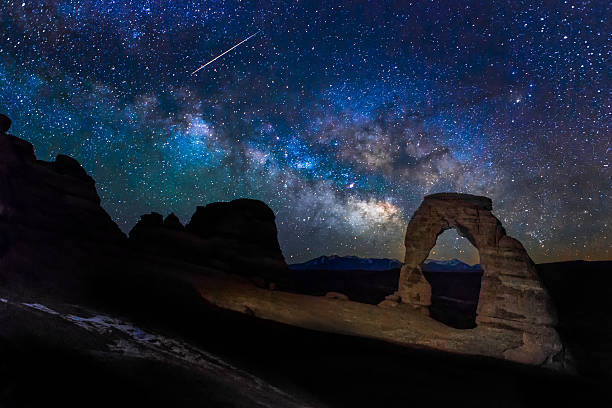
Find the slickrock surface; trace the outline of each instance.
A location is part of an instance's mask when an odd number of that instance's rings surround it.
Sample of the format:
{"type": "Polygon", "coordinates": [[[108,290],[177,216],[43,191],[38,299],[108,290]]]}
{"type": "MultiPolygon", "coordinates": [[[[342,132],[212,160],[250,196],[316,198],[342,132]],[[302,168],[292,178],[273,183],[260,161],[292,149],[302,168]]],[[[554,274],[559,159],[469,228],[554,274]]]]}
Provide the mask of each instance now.
{"type": "Polygon", "coordinates": [[[197,277],[194,281],[203,297],[211,303],[220,307],[257,317],[310,329],[342,334],[355,335],[387,341],[391,343],[442,350],[454,353],[486,356],[534,365],[541,365],[558,369],[562,367],[562,362],[551,360],[551,349],[527,342],[523,332],[497,327],[481,326],[468,330],[455,329],[445,325],[420,312],[410,305],[399,303],[392,307],[370,305],[347,300],[341,301],[323,296],[319,297],[269,290],[258,288],[247,282],[211,277],[197,277]]]}

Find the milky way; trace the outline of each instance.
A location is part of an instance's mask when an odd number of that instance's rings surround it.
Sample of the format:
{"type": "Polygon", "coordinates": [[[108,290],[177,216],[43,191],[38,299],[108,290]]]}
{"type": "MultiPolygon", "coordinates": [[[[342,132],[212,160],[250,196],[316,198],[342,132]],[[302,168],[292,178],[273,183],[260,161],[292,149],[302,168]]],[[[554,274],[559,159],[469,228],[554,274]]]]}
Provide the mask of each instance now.
{"type": "MultiPolygon", "coordinates": [[[[281,245],[289,263],[331,253],[402,258],[405,225],[425,194],[452,190],[492,197],[495,212],[511,235],[521,240],[536,262],[572,259],[611,259],[612,249],[611,89],[610,2],[546,2],[546,6],[531,6],[532,1],[458,2],[301,2],[78,1],[51,1],[3,1],[0,13],[0,110],[15,120],[11,132],[32,142],[39,158],[50,160],[58,153],[73,155],[96,180],[103,206],[126,233],[146,211],[174,212],[186,222],[199,204],[242,197],[262,199],[276,211],[281,245]],[[258,30],[259,34],[192,76],[195,69],[258,30]]],[[[441,252],[466,249],[451,238],[441,242],[441,252]]]]}

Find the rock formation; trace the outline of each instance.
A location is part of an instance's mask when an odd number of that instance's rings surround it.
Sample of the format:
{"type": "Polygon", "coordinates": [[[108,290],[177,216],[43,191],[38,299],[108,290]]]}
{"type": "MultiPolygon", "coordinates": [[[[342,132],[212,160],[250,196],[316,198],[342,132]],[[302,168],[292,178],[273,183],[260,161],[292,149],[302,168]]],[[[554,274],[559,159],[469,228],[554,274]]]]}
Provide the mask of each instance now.
{"type": "Polygon", "coordinates": [[[139,220],[129,233],[130,243],[137,248],[154,253],[159,256],[179,257],[181,253],[181,244],[185,239],[185,229],[178,218],[172,213],[167,216],[165,220],[161,214],[154,212],[148,214],[142,215],[139,220]]]}
{"type": "MultiPolygon", "coordinates": [[[[198,206],[190,221],[186,226],[186,231],[206,241],[211,242],[217,257],[238,268],[243,268],[262,271],[281,271],[286,275],[287,267],[278,240],[274,213],[266,204],[258,200],[246,199],[239,199],[229,202],[218,202],[209,204],[205,206],[198,206]]],[[[253,275],[251,271],[246,275],[253,275]]]]}
{"type": "Polygon", "coordinates": [[[0,115],[0,134],[5,135],[8,131],[12,123],[11,119],[5,115],[1,114],[0,115]]]}
{"type": "Polygon", "coordinates": [[[164,221],[160,214],[154,213],[141,216],[141,219],[130,232],[130,243],[146,252],[163,255],[238,275],[254,278],[264,286],[268,286],[272,282],[277,282],[286,278],[288,270],[278,242],[274,213],[266,204],[260,201],[248,199],[239,199],[229,202],[219,202],[197,207],[196,211],[188,224],[184,228],[175,215],[171,213],[164,221]]]}
{"type": "Polygon", "coordinates": [[[76,284],[79,279],[93,271],[92,257],[127,239],[100,205],[100,199],[95,188],[95,183],[75,159],[60,154],[53,162],[36,160],[33,147],[30,143],[7,133],[11,122],[5,115],[0,116],[0,283],[14,287],[27,288],[35,287],[50,291],[76,284]]]}
{"type": "Polygon", "coordinates": [[[520,242],[506,235],[505,231],[500,222],[492,213],[492,203],[489,198],[458,193],[441,193],[427,196],[412,217],[407,228],[405,241],[406,253],[400,276],[398,292],[403,302],[427,313],[431,302],[431,287],[423,275],[421,267],[440,234],[447,229],[455,228],[459,234],[465,237],[479,250],[481,267],[484,271],[482,280],[476,321],[477,325],[513,330],[522,333],[525,348],[548,355],[562,348],[559,338],[553,326],[557,323],[556,314],[546,291],[537,275],[534,264],[520,242]]]}

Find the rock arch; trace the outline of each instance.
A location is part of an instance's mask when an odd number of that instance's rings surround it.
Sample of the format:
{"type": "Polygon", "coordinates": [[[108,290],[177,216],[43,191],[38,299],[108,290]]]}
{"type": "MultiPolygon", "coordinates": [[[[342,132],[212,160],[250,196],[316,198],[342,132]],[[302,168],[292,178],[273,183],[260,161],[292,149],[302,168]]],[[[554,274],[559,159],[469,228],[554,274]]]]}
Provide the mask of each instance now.
{"type": "Polygon", "coordinates": [[[540,335],[543,330],[551,334],[549,329],[557,323],[556,314],[548,295],[536,273],[534,264],[520,242],[508,236],[500,222],[492,213],[492,201],[486,197],[454,193],[440,193],[427,196],[412,217],[408,225],[405,238],[406,254],[399,281],[398,293],[403,303],[407,303],[427,313],[431,302],[431,287],[422,274],[421,265],[435,244],[438,236],[445,230],[454,228],[477,248],[480,254],[480,262],[484,272],[482,280],[477,313],[476,324],[501,328],[510,328],[540,335]]]}

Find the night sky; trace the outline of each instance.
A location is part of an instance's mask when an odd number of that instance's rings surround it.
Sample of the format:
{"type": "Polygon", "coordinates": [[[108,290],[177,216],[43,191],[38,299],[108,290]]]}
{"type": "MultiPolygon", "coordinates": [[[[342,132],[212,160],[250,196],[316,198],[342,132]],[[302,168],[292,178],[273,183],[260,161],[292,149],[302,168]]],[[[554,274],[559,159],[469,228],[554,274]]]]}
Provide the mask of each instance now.
{"type": "MultiPolygon", "coordinates": [[[[0,110],[13,118],[12,133],[32,142],[39,158],[49,160],[59,153],[73,155],[96,180],[103,206],[126,233],[144,212],[175,213],[186,223],[197,205],[243,197],[262,199],[276,212],[280,243],[288,263],[331,254],[403,258],[403,237],[408,219],[426,194],[450,190],[492,197],[495,213],[511,235],[519,239],[536,262],[572,259],[612,259],[612,167],[612,91],[611,9],[609,1],[551,2],[536,7],[532,1],[443,2],[417,1],[294,2],[260,1],[245,2],[131,1],[3,1],[0,11],[0,110]],[[255,36],[195,74],[197,68],[259,30],[255,36]]],[[[468,241],[446,233],[440,239],[435,254],[442,258],[466,254],[468,241]]]]}

